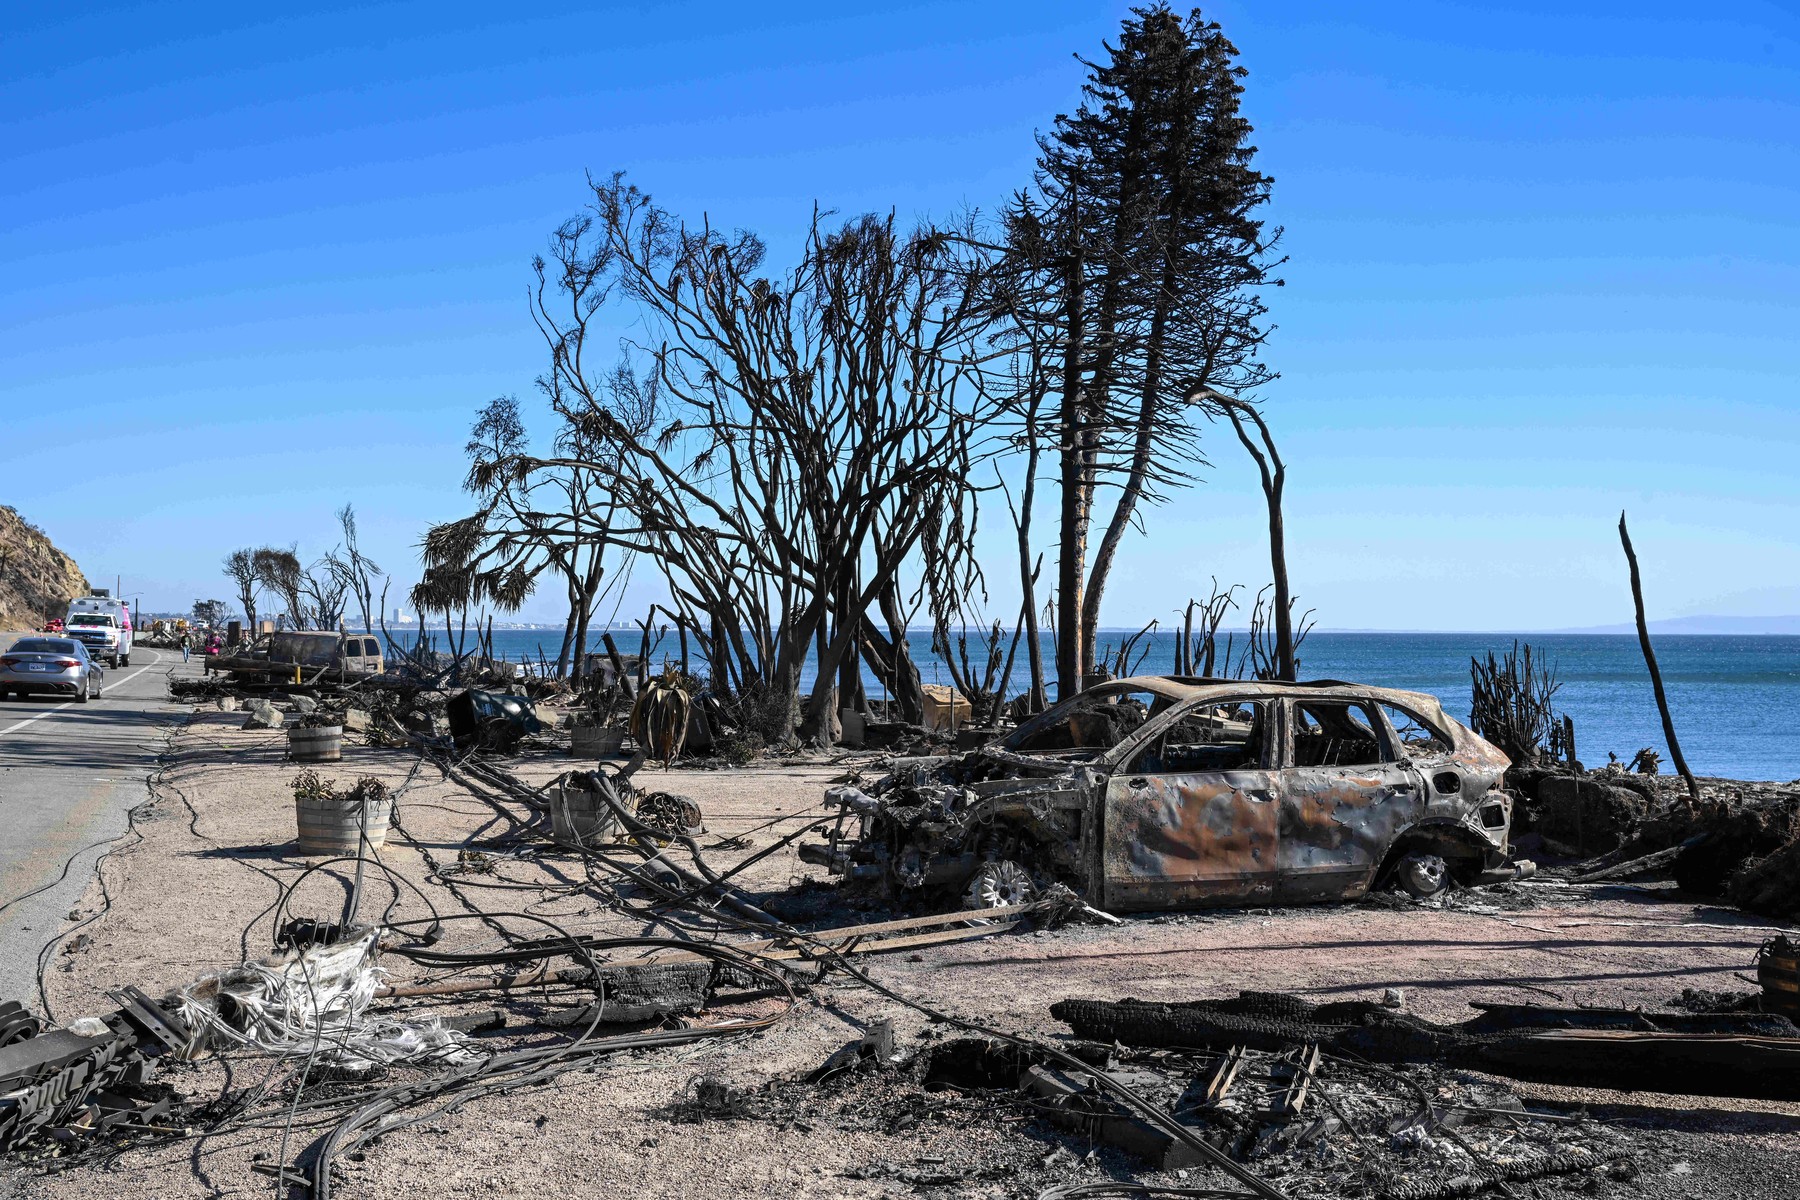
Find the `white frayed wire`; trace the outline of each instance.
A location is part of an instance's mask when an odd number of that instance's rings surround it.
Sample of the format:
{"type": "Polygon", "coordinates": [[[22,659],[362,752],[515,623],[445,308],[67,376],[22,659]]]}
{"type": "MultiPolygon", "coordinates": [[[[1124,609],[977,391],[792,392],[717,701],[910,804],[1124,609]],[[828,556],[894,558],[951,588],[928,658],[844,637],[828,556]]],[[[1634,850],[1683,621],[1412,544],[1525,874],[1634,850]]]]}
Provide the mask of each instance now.
{"type": "Polygon", "coordinates": [[[286,1056],[313,1055],[317,1060],[348,1069],[363,1069],[375,1063],[412,1062],[428,1059],[457,1063],[480,1059],[461,1032],[445,1028],[437,1017],[405,1022],[365,1014],[387,973],[375,963],[376,930],[349,941],[309,949],[282,964],[248,963],[180,989],[175,998],[179,1016],[197,1034],[190,1053],[206,1046],[235,1045],[286,1056]]]}

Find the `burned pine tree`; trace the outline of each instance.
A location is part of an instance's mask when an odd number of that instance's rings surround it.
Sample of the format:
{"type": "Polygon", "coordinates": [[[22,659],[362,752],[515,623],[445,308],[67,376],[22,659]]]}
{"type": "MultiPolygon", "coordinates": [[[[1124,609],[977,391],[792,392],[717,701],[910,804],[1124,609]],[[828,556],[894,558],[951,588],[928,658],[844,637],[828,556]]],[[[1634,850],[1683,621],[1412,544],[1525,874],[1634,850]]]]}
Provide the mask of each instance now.
{"type": "Polygon", "coordinates": [[[1252,167],[1251,127],[1238,108],[1244,71],[1218,25],[1159,6],[1133,12],[1104,62],[1089,62],[1083,104],[1042,139],[1035,187],[1017,197],[1007,212],[1008,272],[1017,282],[1019,320],[1038,332],[1024,343],[1042,359],[1022,373],[1045,379],[1054,403],[1046,406],[1059,459],[1060,502],[1057,601],[1057,674],[1062,695],[1072,695],[1094,668],[1094,636],[1116,551],[1145,503],[1184,483],[1203,461],[1189,392],[1195,383],[1241,391],[1274,378],[1257,356],[1268,332],[1259,287],[1275,286],[1273,250],[1280,231],[1266,229],[1255,213],[1268,198],[1271,180],[1252,167]],[[1102,487],[1117,490],[1089,564],[1089,540],[1102,487]]]}

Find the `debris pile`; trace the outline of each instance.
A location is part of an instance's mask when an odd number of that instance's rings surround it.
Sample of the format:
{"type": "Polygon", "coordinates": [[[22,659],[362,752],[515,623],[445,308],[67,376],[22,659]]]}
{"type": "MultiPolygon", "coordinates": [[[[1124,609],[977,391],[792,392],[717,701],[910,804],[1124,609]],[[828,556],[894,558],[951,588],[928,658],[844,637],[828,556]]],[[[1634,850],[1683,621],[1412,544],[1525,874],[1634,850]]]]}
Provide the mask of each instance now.
{"type": "Polygon", "coordinates": [[[47,1141],[77,1143],[91,1136],[113,1141],[136,1135],[162,1135],[184,1132],[169,1124],[171,1093],[151,1081],[156,1059],[181,1051],[191,1035],[180,1021],[133,987],[111,993],[120,1008],[107,1016],[82,1018],[65,1029],[46,1031],[15,1002],[0,1002],[0,1151],[10,1152],[47,1141]]]}
{"type": "Polygon", "coordinates": [[[1563,868],[1562,872],[1578,882],[1656,878],[1670,878],[1691,895],[1726,901],[1749,912],[1777,918],[1800,917],[1800,783],[1784,785],[1703,779],[1704,799],[1696,804],[1670,788],[1676,781],[1604,769],[1584,777],[1550,776],[1537,784],[1530,820],[1548,846],[1576,857],[1612,842],[1608,851],[1563,868]],[[1552,831],[1605,829],[1601,839],[1578,832],[1563,843],[1552,831]],[[1632,802],[1592,801],[1595,794],[1632,796],[1632,802]]]}
{"type": "Polygon", "coordinates": [[[1081,1038],[1151,1048],[1196,1047],[1224,1051],[1237,1047],[1274,1053],[1309,1044],[1361,1062],[1438,1065],[1484,1071],[1525,1080],[1685,1094],[1800,1099],[1800,1027],[1773,1013],[1651,1013],[1640,1010],[1483,1005],[1481,1016],[1457,1025],[1440,1025],[1369,1002],[1353,1001],[1316,1005],[1288,995],[1245,992],[1235,998],[1174,1004],[1135,1001],[1063,1000],[1051,1008],[1081,1038]]]}
{"type": "Polygon", "coordinates": [[[1299,1197],[1375,1196],[1403,1200],[1439,1200],[1533,1179],[1576,1192],[1591,1190],[1596,1174],[1627,1181],[1638,1174],[1630,1135],[1597,1122],[1532,1109],[1501,1085],[1436,1067],[1388,1069],[1325,1053],[1315,1042],[1268,1050],[1141,1049],[1087,1042],[1054,1053],[1012,1040],[960,1036],[907,1053],[896,1053],[892,1028],[883,1022],[805,1075],[745,1088],[708,1075],[691,1081],[662,1115],[673,1122],[763,1121],[781,1128],[922,1136],[932,1153],[904,1162],[876,1157],[848,1172],[853,1179],[888,1179],[920,1189],[1006,1179],[1010,1191],[1048,1199],[1089,1195],[1169,1193],[1202,1182],[1221,1155],[1254,1181],[1228,1194],[1299,1197]],[[1164,1185],[1119,1183],[1146,1170],[1174,1176],[1164,1185]],[[1122,1104],[1116,1090],[1125,1089],[1145,1107],[1122,1104]],[[993,1136],[969,1136],[981,1126],[992,1126],[993,1136]],[[1115,1159],[1096,1162],[1095,1146],[1115,1159]]]}

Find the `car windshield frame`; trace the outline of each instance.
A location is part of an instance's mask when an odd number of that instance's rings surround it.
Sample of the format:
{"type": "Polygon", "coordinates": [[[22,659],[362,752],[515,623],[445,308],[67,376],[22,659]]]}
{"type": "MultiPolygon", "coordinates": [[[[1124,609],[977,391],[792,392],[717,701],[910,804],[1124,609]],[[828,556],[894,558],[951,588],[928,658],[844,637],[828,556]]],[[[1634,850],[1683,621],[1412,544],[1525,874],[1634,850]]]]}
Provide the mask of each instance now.
{"type": "Polygon", "coordinates": [[[1193,697],[1173,696],[1153,686],[1147,686],[1144,680],[1127,678],[1107,681],[1050,706],[1017,727],[1001,743],[1001,748],[1007,752],[1033,758],[1060,758],[1078,752],[1090,754],[1093,762],[1098,762],[1133,740],[1146,728],[1158,722],[1170,712],[1195,702],[1193,697]],[[1110,695],[1127,695],[1133,693],[1148,693],[1164,706],[1159,709],[1152,703],[1142,724],[1109,747],[1081,750],[1042,751],[1019,749],[1046,727],[1067,718],[1069,714],[1110,695]]]}

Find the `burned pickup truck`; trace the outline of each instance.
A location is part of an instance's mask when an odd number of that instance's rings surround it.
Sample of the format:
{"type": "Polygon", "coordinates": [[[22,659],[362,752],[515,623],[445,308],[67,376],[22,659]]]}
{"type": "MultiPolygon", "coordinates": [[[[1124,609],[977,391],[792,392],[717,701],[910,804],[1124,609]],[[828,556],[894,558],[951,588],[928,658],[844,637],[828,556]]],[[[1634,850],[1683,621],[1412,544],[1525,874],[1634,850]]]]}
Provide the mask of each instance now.
{"type": "Polygon", "coordinates": [[[1530,863],[1508,864],[1512,800],[1499,786],[1509,758],[1419,693],[1329,681],[1296,684],[1173,677],[1134,677],[1101,685],[1048,709],[1001,740],[960,756],[898,759],[891,773],[869,788],[839,787],[827,794],[840,811],[829,841],[801,846],[801,857],[841,875],[884,883],[896,892],[962,894],[965,908],[1023,903],[1048,883],[1064,884],[1100,907],[1114,911],[1352,899],[1391,880],[1421,898],[1452,885],[1528,875],[1530,863]]]}

